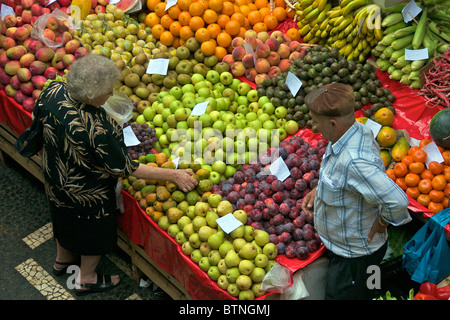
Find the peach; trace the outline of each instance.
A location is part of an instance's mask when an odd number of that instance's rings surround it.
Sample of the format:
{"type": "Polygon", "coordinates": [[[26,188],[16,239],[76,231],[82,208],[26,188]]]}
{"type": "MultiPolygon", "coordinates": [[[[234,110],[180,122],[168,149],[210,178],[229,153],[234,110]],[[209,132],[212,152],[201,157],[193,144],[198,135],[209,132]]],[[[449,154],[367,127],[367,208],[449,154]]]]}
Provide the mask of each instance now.
{"type": "Polygon", "coordinates": [[[4,19],[4,23],[7,28],[14,27],[16,26],[17,20],[15,16],[11,15],[7,15],[4,19]]]}
{"type": "Polygon", "coordinates": [[[11,48],[16,46],[16,43],[14,39],[9,37],[5,37],[3,41],[3,49],[6,50],[10,49],[11,48]]]}
{"type": "Polygon", "coordinates": [[[270,37],[270,39],[269,37],[265,43],[269,45],[271,51],[277,51],[279,47],[280,44],[278,40],[274,38],[270,37]]]}
{"type": "Polygon", "coordinates": [[[293,62],[288,59],[282,59],[280,62],[279,67],[282,73],[285,72],[287,72],[290,66],[293,62]]]}
{"type": "Polygon", "coordinates": [[[21,105],[22,105],[25,100],[27,97],[21,90],[17,90],[13,97],[16,102],[21,105]]]}
{"type": "Polygon", "coordinates": [[[33,90],[32,94],[32,98],[35,100],[37,100],[42,92],[42,90],[40,89],[36,89],[34,90],[33,90]]]}
{"type": "Polygon", "coordinates": [[[46,81],[47,81],[47,78],[41,75],[36,75],[31,78],[31,81],[36,89],[41,90],[42,90],[44,86],[46,81]]]}
{"type": "Polygon", "coordinates": [[[233,58],[232,54],[227,54],[223,57],[222,61],[226,63],[230,66],[235,62],[234,58],[233,58]]]}
{"type": "Polygon", "coordinates": [[[268,72],[270,68],[270,64],[268,60],[265,58],[259,58],[256,60],[255,67],[256,71],[259,73],[266,73],[268,72]]]}
{"type": "Polygon", "coordinates": [[[251,68],[246,70],[245,71],[245,77],[250,81],[254,82],[256,77],[258,74],[258,73],[255,68],[251,68]]]}
{"type": "Polygon", "coordinates": [[[16,74],[20,82],[26,82],[30,81],[32,76],[31,71],[27,68],[20,68],[17,72],[17,74],[16,74]]]}
{"type": "Polygon", "coordinates": [[[74,55],[70,54],[66,54],[63,58],[62,61],[64,65],[64,67],[68,67],[70,65],[75,61],[76,61],[76,59],[74,55]]]}
{"type": "Polygon", "coordinates": [[[47,62],[51,60],[55,54],[54,50],[48,47],[42,47],[37,50],[35,55],[38,60],[43,62],[47,62]]]}
{"type": "Polygon", "coordinates": [[[258,45],[257,41],[255,37],[247,37],[246,39],[245,37],[244,43],[250,44],[252,46],[253,50],[256,50],[257,45],[258,45]]]}
{"type": "Polygon", "coordinates": [[[237,61],[242,60],[242,59],[246,53],[245,50],[243,46],[239,47],[237,47],[232,50],[232,56],[236,62],[237,61]]]}
{"type": "Polygon", "coordinates": [[[16,90],[19,90],[20,88],[21,82],[18,77],[19,76],[15,75],[11,77],[10,82],[11,86],[16,90]]]}
{"type": "Polygon", "coordinates": [[[29,68],[32,62],[35,61],[35,55],[31,53],[27,53],[21,57],[19,61],[21,66],[21,67],[25,68],[29,68]]]}
{"type": "Polygon", "coordinates": [[[277,52],[280,56],[281,59],[285,59],[288,58],[291,52],[290,53],[289,47],[288,45],[284,43],[280,43],[280,45],[277,51],[277,52]]]}
{"type": "Polygon", "coordinates": [[[41,5],[37,3],[33,3],[31,7],[31,12],[33,16],[40,16],[40,11],[42,8],[42,6],[41,5]]]}
{"type": "Polygon", "coordinates": [[[14,39],[15,39],[15,34],[17,27],[9,27],[11,28],[7,28],[5,33],[6,37],[8,37],[14,39]]]}
{"type": "Polygon", "coordinates": [[[268,76],[271,78],[278,77],[276,76],[280,75],[281,71],[279,67],[277,66],[271,66],[268,73],[268,76]]]}
{"type": "Polygon", "coordinates": [[[264,79],[269,79],[269,75],[267,74],[258,74],[257,76],[256,74],[255,81],[256,85],[260,84],[262,83],[264,79]]]}
{"type": "Polygon", "coordinates": [[[67,53],[71,54],[75,54],[76,50],[81,47],[79,40],[75,39],[71,39],[73,40],[69,40],[64,46],[65,49],[67,53]]]}
{"type": "Polygon", "coordinates": [[[271,50],[268,44],[266,43],[261,43],[261,44],[257,46],[255,53],[258,58],[267,58],[269,55],[271,51],[271,50]]]}
{"type": "MultiPolygon", "coordinates": [[[[74,53],[75,58],[78,59],[88,54],[88,50],[84,47],[80,47],[76,49],[74,53]]],[[[70,50],[67,50],[67,47],[66,50],[69,54],[70,52],[70,50]]]]}
{"type": "Polygon", "coordinates": [[[31,8],[32,4],[33,6],[34,0],[21,0],[21,4],[24,9],[28,9],[31,8]]]}
{"type": "Polygon", "coordinates": [[[32,16],[33,16],[31,12],[31,9],[24,9],[21,15],[22,19],[23,22],[27,24],[31,24],[32,20],[32,16]]]}
{"type": "Polygon", "coordinates": [[[46,27],[47,28],[53,31],[57,31],[59,28],[59,24],[58,19],[54,16],[50,16],[47,18],[47,22],[46,27]]]}
{"type": "Polygon", "coordinates": [[[47,64],[44,62],[37,60],[36,60],[31,63],[29,68],[32,74],[35,75],[42,75],[45,71],[47,67],[47,64]]]}
{"type": "Polygon", "coordinates": [[[5,86],[5,91],[6,95],[13,98],[18,91],[18,90],[13,88],[10,83],[5,86]]]}
{"type": "Polygon", "coordinates": [[[283,43],[285,38],[283,32],[280,31],[280,30],[276,30],[272,32],[270,36],[273,38],[275,38],[279,43],[283,43]]]}
{"type": "Polygon", "coordinates": [[[277,66],[279,63],[281,59],[278,53],[272,50],[267,58],[271,66],[277,66]]]}
{"type": "Polygon", "coordinates": [[[46,7],[42,7],[40,13],[40,15],[42,15],[46,13],[51,13],[51,10],[50,9],[46,7]]]}
{"type": "Polygon", "coordinates": [[[242,76],[245,74],[246,69],[242,62],[240,61],[235,61],[231,66],[231,71],[233,75],[237,77],[242,76]]]}
{"type": "Polygon", "coordinates": [[[15,39],[18,41],[22,41],[22,42],[27,39],[31,35],[31,31],[24,25],[22,26],[17,28],[15,34],[15,39]]]}
{"type": "Polygon", "coordinates": [[[295,51],[291,53],[289,57],[289,60],[293,62],[297,59],[299,59],[303,58],[301,52],[297,51],[295,51]]]}
{"type": "Polygon", "coordinates": [[[44,47],[44,44],[39,40],[33,40],[29,43],[28,48],[29,52],[35,54],[36,54],[37,50],[44,47]]]}
{"type": "Polygon", "coordinates": [[[45,71],[44,73],[44,77],[46,77],[48,79],[55,79],[58,74],[58,70],[56,68],[52,67],[48,67],[45,71]]]}
{"type": "Polygon", "coordinates": [[[302,45],[301,44],[299,41],[291,41],[289,44],[289,48],[291,52],[298,51],[299,51],[302,45]]]}
{"type": "Polygon", "coordinates": [[[35,104],[35,99],[31,97],[27,97],[23,102],[22,105],[23,109],[31,113],[33,111],[35,104]]]}
{"type": "Polygon", "coordinates": [[[8,49],[6,52],[7,57],[11,60],[19,60],[23,55],[27,53],[27,52],[26,48],[22,45],[17,45],[13,47],[8,49]]]}
{"type": "Polygon", "coordinates": [[[233,49],[238,47],[242,47],[244,42],[244,39],[241,37],[237,37],[232,40],[231,46],[233,49]]]}
{"type": "Polygon", "coordinates": [[[261,40],[262,42],[266,42],[270,37],[269,33],[266,31],[262,31],[257,34],[256,38],[261,40]]]}
{"type": "Polygon", "coordinates": [[[43,36],[48,39],[52,41],[54,41],[56,37],[56,36],[53,30],[47,28],[43,30],[43,36]]]}
{"type": "Polygon", "coordinates": [[[254,57],[254,55],[250,53],[248,53],[242,58],[242,62],[245,68],[250,68],[254,67],[255,62],[254,57]]]}
{"type": "Polygon", "coordinates": [[[243,37],[244,39],[248,37],[255,37],[256,39],[257,35],[257,32],[251,29],[247,29],[249,30],[246,30],[243,37]]]}

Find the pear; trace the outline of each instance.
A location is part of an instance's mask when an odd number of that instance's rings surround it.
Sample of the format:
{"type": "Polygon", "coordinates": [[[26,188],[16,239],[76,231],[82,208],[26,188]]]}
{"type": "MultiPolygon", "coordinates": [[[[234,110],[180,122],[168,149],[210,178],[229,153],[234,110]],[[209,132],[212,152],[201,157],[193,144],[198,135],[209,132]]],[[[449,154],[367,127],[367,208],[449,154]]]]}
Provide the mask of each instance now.
{"type": "Polygon", "coordinates": [[[225,262],[225,259],[221,259],[218,264],[218,266],[217,264],[219,270],[222,274],[226,274],[226,272],[228,268],[225,262]]]}
{"type": "Polygon", "coordinates": [[[245,239],[243,238],[236,238],[235,240],[234,238],[233,244],[234,250],[237,252],[239,252],[242,247],[247,243],[245,239]]]}
{"type": "Polygon", "coordinates": [[[255,229],[251,226],[249,225],[245,225],[244,228],[244,233],[243,238],[248,242],[249,242],[253,241],[254,237],[254,233],[255,229]]]}
{"type": "Polygon", "coordinates": [[[216,221],[219,217],[219,216],[216,211],[217,210],[213,210],[209,209],[207,213],[205,218],[208,225],[209,226],[212,228],[217,228],[218,226],[217,222],[216,221]]]}
{"type": "MultiPolygon", "coordinates": [[[[214,233],[213,233],[207,240],[210,247],[215,250],[219,249],[222,244],[224,241],[224,232],[222,231],[218,231],[214,233]]],[[[213,230],[215,230],[214,228],[213,230]]]]}
{"type": "Polygon", "coordinates": [[[200,260],[203,256],[199,249],[194,249],[191,254],[191,259],[194,263],[198,264],[200,260]]]}
{"type": "Polygon", "coordinates": [[[261,283],[254,283],[251,289],[254,294],[255,297],[259,297],[264,295],[266,292],[265,290],[261,289],[261,283]]]}
{"type": "Polygon", "coordinates": [[[196,248],[197,250],[200,247],[201,243],[201,241],[199,239],[198,233],[194,233],[190,236],[189,237],[189,242],[191,243],[192,247],[196,248]]]}
{"type": "Polygon", "coordinates": [[[225,274],[221,274],[217,280],[217,284],[222,290],[226,290],[229,284],[228,280],[225,274]]]}
{"type": "MultiPolygon", "coordinates": [[[[210,227],[206,225],[201,227],[200,227],[199,231],[198,229],[199,239],[202,241],[207,241],[210,236],[217,232],[217,230],[210,227]]],[[[206,222],[206,219],[205,220],[206,222]]]]}
{"type": "Polygon", "coordinates": [[[229,294],[234,297],[238,297],[240,292],[240,291],[236,284],[234,283],[230,283],[227,288],[227,290],[228,294],[229,294]]]}
{"type": "Polygon", "coordinates": [[[217,266],[221,258],[220,254],[218,250],[211,250],[208,255],[208,259],[210,263],[211,266],[217,266]]]}
{"type": "Polygon", "coordinates": [[[188,223],[190,224],[185,225],[183,229],[183,233],[188,237],[190,237],[194,232],[195,234],[195,232],[194,228],[193,223],[188,223]]]}
{"type": "Polygon", "coordinates": [[[193,226],[195,231],[198,232],[202,226],[206,226],[207,225],[205,217],[200,216],[196,216],[192,221],[193,226]]]}
{"type": "Polygon", "coordinates": [[[242,238],[244,235],[245,228],[244,225],[241,225],[230,233],[230,236],[234,239],[238,238],[242,238]]]}
{"type": "Polygon", "coordinates": [[[182,252],[187,255],[191,255],[191,254],[194,250],[194,249],[188,240],[187,242],[183,243],[182,248],[182,252]]]}
{"type": "Polygon", "coordinates": [[[250,275],[255,267],[252,261],[247,259],[243,259],[245,260],[241,260],[238,266],[238,268],[241,274],[248,275],[250,275]]]}
{"type": "Polygon", "coordinates": [[[170,207],[167,213],[167,216],[169,220],[170,223],[177,223],[180,218],[184,215],[183,211],[175,207],[172,207],[171,209],[170,207]]]}
{"type": "Polygon", "coordinates": [[[234,217],[245,225],[247,222],[247,213],[243,210],[237,210],[233,212],[233,215],[234,217]]]}
{"type": "Polygon", "coordinates": [[[275,259],[275,258],[277,255],[277,248],[275,244],[271,242],[270,242],[265,245],[264,245],[263,249],[263,253],[268,256],[269,260],[275,259]]]}
{"type": "Polygon", "coordinates": [[[262,282],[266,274],[266,270],[260,267],[255,267],[250,275],[250,279],[251,278],[253,282],[258,283],[258,282],[262,282]]]}
{"type": "Polygon", "coordinates": [[[170,225],[170,223],[168,217],[164,215],[165,216],[161,216],[161,217],[158,221],[158,226],[163,230],[167,231],[167,230],[170,225]]]}
{"type": "Polygon", "coordinates": [[[221,217],[229,213],[232,213],[233,211],[233,207],[231,203],[227,200],[224,200],[220,202],[217,207],[217,212],[220,217],[221,217]]]}
{"type": "Polygon", "coordinates": [[[205,217],[208,210],[210,206],[207,202],[204,202],[200,201],[196,203],[194,207],[194,212],[196,216],[200,216],[205,217]]]}
{"type": "Polygon", "coordinates": [[[226,240],[220,245],[220,246],[218,250],[223,259],[228,251],[229,250],[234,248],[232,243],[230,241],[226,240]]]}
{"type": "Polygon", "coordinates": [[[248,290],[250,289],[252,285],[252,281],[250,277],[251,276],[241,274],[236,280],[236,284],[241,291],[244,290],[248,290]]]}
{"type": "Polygon", "coordinates": [[[269,243],[270,238],[269,234],[265,230],[255,229],[254,232],[254,239],[257,244],[261,247],[263,247],[268,243],[269,243]]]}
{"type": "Polygon", "coordinates": [[[179,226],[180,230],[183,230],[185,225],[189,224],[190,222],[191,224],[191,219],[188,217],[184,215],[177,221],[177,225],[179,226]]]}
{"type": "Polygon", "coordinates": [[[257,250],[257,254],[263,253],[262,248],[257,244],[255,240],[251,241],[251,242],[255,247],[257,250]]]}
{"type": "Polygon", "coordinates": [[[233,250],[229,250],[226,255],[224,259],[225,259],[225,262],[228,268],[235,267],[237,267],[240,261],[239,255],[233,250]]]}
{"type": "Polygon", "coordinates": [[[175,238],[176,242],[180,245],[181,245],[187,241],[188,241],[188,239],[184,233],[182,232],[184,231],[180,231],[176,234],[175,238]]]}
{"type": "Polygon", "coordinates": [[[171,224],[168,228],[167,233],[168,233],[170,237],[175,238],[177,233],[181,231],[178,226],[178,225],[174,223],[175,224],[171,224]]]}
{"type": "Polygon", "coordinates": [[[267,256],[268,255],[266,255],[262,253],[258,253],[254,260],[255,261],[255,265],[256,267],[265,268],[268,264],[269,260],[267,256]]]}
{"type": "Polygon", "coordinates": [[[186,214],[191,220],[195,218],[195,207],[194,205],[190,205],[187,209],[186,214]]]}
{"type": "Polygon", "coordinates": [[[251,243],[246,243],[239,251],[239,257],[243,258],[244,259],[248,259],[250,260],[255,258],[257,254],[257,250],[255,246],[251,243]]]}
{"type": "Polygon", "coordinates": [[[241,275],[238,269],[238,267],[232,267],[227,269],[226,274],[227,278],[230,283],[235,283],[238,277],[241,275]]]}
{"type": "Polygon", "coordinates": [[[208,203],[209,203],[211,207],[216,208],[218,207],[219,203],[223,200],[221,195],[219,194],[210,194],[208,198],[208,203]]]}
{"type": "Polygon", "coordinates": [[[266,273],[270,271],[269,270],[273,267],[274,264],[275,266],[276,262],[275,260],[269,260],[268,264],[265,268],[266,273]]]}
{"type": "Polygon", "coordinates": [[[198,264],[201,270],[205,271],[206,273],[210,267],[210,263],[209,262],[208,257],[202,256],[199,261],[198,264]]]}
{"type": "Polygon", "coordinates": [[[240,291],[238,296],[239,300],[254,300],[255,296],[253,291],[250,289],[246,289],[248,290],[242,290],[240,291]]]}
{"type": "Polygon", "coordinates": [[[216,282],[221,275],[220,271],[219,271],[217,266],[210,266],[210,267],[207,272],[210,279],[216,282]]]}
{"type": "Polygon", "coordinates": [[[211,249],[208,243],[206,242],[202,242],[199,248],[199,249],[201,252],[203,256],[207,256],[211,251],[211,249]]]}

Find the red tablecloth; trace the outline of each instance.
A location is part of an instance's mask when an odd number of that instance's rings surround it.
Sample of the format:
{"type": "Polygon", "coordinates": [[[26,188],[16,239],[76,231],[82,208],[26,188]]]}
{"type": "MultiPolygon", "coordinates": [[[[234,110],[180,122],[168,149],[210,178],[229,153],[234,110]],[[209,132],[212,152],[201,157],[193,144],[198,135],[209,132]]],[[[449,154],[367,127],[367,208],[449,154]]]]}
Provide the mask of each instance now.
{"type": "Polygon", "coordinates": [[[4,90],[0,90],[0,123],[4,123],[8,125],[16,134],[20,135],[25,129],[31,125],[31,113],[24,110],[22,106],[18,104],[15,100],[7,96],[4,90]]]}

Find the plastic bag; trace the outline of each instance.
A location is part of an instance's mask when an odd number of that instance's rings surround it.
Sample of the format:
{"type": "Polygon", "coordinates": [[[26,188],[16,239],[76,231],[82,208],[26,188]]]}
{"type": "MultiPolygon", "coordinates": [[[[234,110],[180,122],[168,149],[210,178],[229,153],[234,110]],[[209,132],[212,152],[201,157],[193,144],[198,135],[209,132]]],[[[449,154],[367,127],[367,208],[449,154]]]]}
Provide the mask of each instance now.
{"type": "Polygon", "coordinates": [[[38,17],[33,26],[31,34],[31,37],[42,42],[48,47],[55,49],[64,46],[63,37],[64,32],[69,32],[74,30],[73,19],[65,13],[59,9],[55,9],[52,13],[46,13],[38,17]],[[46,34],[47,33],[46,29],[54,33],[55,37],[55,40],[51,40],[46,34]],[[47,26],[49,19],[54,20],[52,19],[57,18],[52,27],[53,28],[48,28],[47,26]]]}
{"type": "Polygon", "coordinates": [[[109,115],[111,117],[115,120],[122,126],[132,118],[133,103],[131,99],[125,94],[119,91],[114,90],[114,94],[108,99],[104,105],[101,105],[109,115]]]}
{"type": "Polygon", "coordinates": [[[270,292],[276,292],[281,293],[292,284],[292,277],[291,273],[289,269],[283,266],[276,262],[272,267],[266,274],[261,284],[261,289],[270,292]]]}

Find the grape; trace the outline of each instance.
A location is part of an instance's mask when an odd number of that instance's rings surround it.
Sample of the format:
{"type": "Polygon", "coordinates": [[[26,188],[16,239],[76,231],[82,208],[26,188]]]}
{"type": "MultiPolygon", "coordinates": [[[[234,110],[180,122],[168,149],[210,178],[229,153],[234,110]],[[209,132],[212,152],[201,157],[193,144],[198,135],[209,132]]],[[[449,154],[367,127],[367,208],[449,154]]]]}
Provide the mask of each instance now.
{"type": "Polygon", "coordinates": [[[137,138],[141,143],[140,145],[127,147],[127,150],[130,156],[133,160],[137,160],[140,156],[144,155],[144,156],[152,152],[153,145],[157,140],[156,135],[156,131],[152,128],[146,123],[141,125],[135,122],[130,123],[125,123],[123,127],[131,126],[132,130],[137,138]]]}

